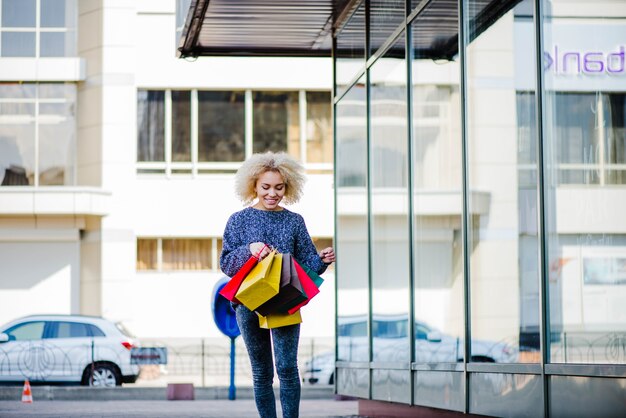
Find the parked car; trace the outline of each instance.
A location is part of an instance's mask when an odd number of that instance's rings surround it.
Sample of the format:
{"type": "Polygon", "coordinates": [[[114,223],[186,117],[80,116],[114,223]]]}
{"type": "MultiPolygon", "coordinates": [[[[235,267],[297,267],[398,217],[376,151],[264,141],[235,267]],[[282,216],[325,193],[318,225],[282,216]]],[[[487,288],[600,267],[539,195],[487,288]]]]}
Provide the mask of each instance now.
{"type": "MultiPolygon", "coordinates": [[[[452,363],[462,361],[463,357],[464,343],[463,339],[442,333],[422,322],[415,321],[414,327],[416,354],[415,361],[419,363],[452,363]]],[[[376,349],[374,361],[384,362],[405,361],[408,344],[406,339],[408,322],[405,316],[374,318],[372,325],[375,337],[373,342],[376,349]]],[[[338,335],[339,353],[351,353],[351,358],[368,359],[367,351],[369,346],[367,335],[367,324],[363,316],[353,318],[340,318],[338,326],[338,335]]],[[[302,382],[313,384],[334,384],[335,362],[335,351],[331,350],[317,355],[305,362],[302,371],[302,382]]],[[[518,354],[515,349],[507,343],[473,339],[471,362],[503,362],[508,363],[516,361],[518,354]]]]}
{"type": "Polygon", "coordinates": [[[130,350],[136,343],[122,325],[100,317],[76,315],[33,315],[17,319],[0,327],[0,382],[22,382],[28,378],[31,382],[64,383],[78,383],[85,385],[108,387],[119,386],[123,383],[135,383],[139,373],[139,367],[131,363],[130,350]]]}

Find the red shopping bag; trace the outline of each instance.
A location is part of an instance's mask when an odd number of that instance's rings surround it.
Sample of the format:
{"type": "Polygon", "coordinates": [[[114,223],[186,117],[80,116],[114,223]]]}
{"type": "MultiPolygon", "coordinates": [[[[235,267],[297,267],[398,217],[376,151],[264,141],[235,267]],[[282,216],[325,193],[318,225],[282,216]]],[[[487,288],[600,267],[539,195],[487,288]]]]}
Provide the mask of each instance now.
{"type": "Polygon", "coordinates": [[[220,290],[219,294],[223,296],[228,300],[236,303],[240,303],[235,296],[239,289],[243,281],[250,272],[258,262],[258,258],[251,256],[238,272],[234,275],[226,285],[220,290]]]}
{"type": "Polygon", "coordinates": [[[302,288],[307,295],[307,299],[299,304],[289,309],[287,313],[292,314],[299,310],[303,306],[304,306],[315,296],[319,293],[319,289],[311,278],[300,265],[295,259],[293,259],[294,263],[302,288]]]}

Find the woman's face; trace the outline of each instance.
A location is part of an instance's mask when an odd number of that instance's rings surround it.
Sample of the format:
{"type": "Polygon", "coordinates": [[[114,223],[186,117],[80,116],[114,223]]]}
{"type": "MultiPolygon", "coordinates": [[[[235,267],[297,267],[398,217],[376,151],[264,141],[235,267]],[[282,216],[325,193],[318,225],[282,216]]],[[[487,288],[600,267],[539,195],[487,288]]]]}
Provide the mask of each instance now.
{"type": "Polygon", "coordinates": [[[278,206],[285,194],[286,186],[283,178],[280,173],[273,171],[267,171],[259,176],[256,183],[255,189],[259,202],[254,206],[258,209],[273,211],[283,209],[278,206]]]}

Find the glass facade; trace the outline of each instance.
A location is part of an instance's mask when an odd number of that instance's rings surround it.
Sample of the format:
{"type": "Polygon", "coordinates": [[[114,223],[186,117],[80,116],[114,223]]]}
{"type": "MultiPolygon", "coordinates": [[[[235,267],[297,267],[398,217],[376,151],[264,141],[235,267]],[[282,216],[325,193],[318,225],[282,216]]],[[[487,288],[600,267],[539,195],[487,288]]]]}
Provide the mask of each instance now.
{"type": "Polygon", "coordinates": [[[614,400],[626,394],[626,198],[626,65],[625,61],[626,3],[617,1],[524,0],[520,1],[448,0],[384,2],[365,0],[353,3],[337,25],[334,46],[335,85],[334,92],[335,137],[337,330],[336,390],[339,394],[493,416],[584,416],[600,404],[603,416],[624,416],[626,404],[614,400]]]}

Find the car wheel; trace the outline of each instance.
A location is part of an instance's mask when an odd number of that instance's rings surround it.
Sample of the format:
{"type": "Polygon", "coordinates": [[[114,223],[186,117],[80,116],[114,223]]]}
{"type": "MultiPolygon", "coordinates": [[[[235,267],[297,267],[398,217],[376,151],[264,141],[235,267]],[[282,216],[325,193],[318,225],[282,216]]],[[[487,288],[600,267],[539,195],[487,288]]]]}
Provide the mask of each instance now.
{"type": "Polygon", "coordinates": [[[87,366],[83,375],[82,384],[85,385],[97,387],[110,387],[121,386],[122,382],[121,375],[116,366],[109,364],[96,364],[93,369],[93,379],[91,376],[91,366],[87,366]]]}

